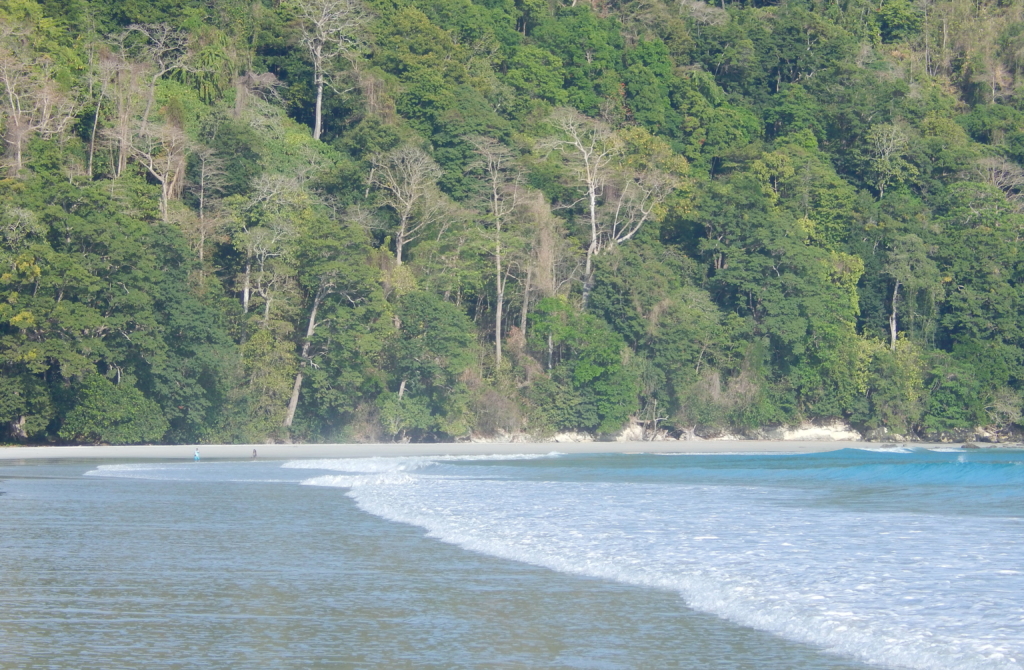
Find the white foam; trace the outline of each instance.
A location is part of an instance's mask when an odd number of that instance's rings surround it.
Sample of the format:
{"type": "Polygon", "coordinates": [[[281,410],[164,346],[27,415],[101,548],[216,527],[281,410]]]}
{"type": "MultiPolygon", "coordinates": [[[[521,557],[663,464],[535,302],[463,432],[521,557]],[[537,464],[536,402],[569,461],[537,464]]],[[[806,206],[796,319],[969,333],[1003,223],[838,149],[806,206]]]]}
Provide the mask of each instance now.
{"type": "Polygon", "coordinates": [[[847,448],[849,448],[861,451],[880,453],[907,454],[917,451],[928,451],[928,449],[921,447],[910,447],[906,446],[892,447],[878,447],[852,446],[847,448]]]}
{"type": "Polygon", "coordinates": [[[295,479],[283,479],[279,477],[251,477],[238,475],[254,468],[265,470],[264,464],[245,462],[232,463],[188,462],[186,463],[139,463],[98,465],[96,469],[86,472],[84,476],[94,476],[127,479],[136,479],[160,481],[209,481],[267,483],[295,483],[295,479]]]}
{"type": "Polygon", "coordinates": [[[421,469],[440,462],[532,460],[546,458],[552,458],[564,455],[560,452],[554,451],[545,454],[502,454],[480,455],[449,455],[398,457],[377,457],[294,460],[285,463],[280,467],[294,469],[309,469],[361,473],[412,471],[421,469]]]}
{"type": "Polygon", "coordinates": [[[284,469],[299,469],[322,470],[355,473],[373,473],[398,472],[416,470],[430,465],[440,459],[436,457],[370,457],[362,458],[318,459],[288,461],[280,466],[284,469]]]}
{"type": "Polygon", "coordinates": [[[865,514],[797,506],[776,488],[664,485],[619,482],[550,482],[471,479],[394,470],[350,476],[328,476],[305,480],[305,484],[346,487],[362,509],[385,518],[424,527],[430,536],[479,552],[575,574],[676,591],[692,606],[734,621],[886,667],[977,670],[985,669],[1018,670],[1024,647],[1024,610],[1018,602],[1024,581],[1017,573],[1024,550],[1019,520],[943,517],[903,514],[865,514]],[[904,532],[884,534],[893,527],[904,532]]]}

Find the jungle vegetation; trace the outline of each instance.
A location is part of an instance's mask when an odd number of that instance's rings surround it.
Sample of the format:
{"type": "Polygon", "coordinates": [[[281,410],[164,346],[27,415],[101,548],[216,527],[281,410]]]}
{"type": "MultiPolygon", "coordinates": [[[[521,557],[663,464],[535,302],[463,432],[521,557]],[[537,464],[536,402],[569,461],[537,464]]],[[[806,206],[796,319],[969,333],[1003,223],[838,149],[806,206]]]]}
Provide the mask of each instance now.
{"type": "Polygon", "coordinates": [[[690,435],[839,419],[859,428],[917,437],[981,426],[1005,433],[1021,423],[1024,370],[1024,4],[1019,0],[151,0],[0,0],[0,130],[4,143],[0,191],[0,437],[7,442],[207,442],[428,440],[572,430],[611,435],[630,422],[690,435]]]}

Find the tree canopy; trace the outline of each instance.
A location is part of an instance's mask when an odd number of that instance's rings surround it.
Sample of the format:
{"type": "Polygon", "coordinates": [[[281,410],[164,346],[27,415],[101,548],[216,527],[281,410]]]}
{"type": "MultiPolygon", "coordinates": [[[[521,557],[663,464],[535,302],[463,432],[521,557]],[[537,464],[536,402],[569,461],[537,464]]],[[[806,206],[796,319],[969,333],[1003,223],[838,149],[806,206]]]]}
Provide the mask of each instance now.
{"type": "Polygon", "coordinates": [[[982,427],[997,433],[1020,429],[1024,396],[1024,87],[1024,4],[1014,1],[859,2],[700,0],[538,3],[533,0],[0,0],[0,439],[11,442],[180,442],[294,440],[452,440],[477,435],[582,431],[611,436],[631,422],[689,436],[839,418],[859,428],[921,437],[982,427]]]}

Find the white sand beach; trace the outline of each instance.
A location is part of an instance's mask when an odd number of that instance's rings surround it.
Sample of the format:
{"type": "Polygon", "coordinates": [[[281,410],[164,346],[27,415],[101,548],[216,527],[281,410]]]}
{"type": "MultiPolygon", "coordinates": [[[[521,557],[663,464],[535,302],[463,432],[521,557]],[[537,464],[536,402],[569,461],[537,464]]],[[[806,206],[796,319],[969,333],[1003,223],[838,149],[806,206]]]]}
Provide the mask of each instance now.
{"type": "MultiPolygon", "coordinates": [[[[882,446],[870,443],[813,441],[694,440],[689,441],[541,443],[407,443],[377,444],[270,444],[198,445],[203,459],[251,459],[254,448],[259,459],[343,458],[390,456],[468,455],[574,453],[806,453],[831,451],[850,447],[877,448],[882,446]]],[[[171,460],[192,460],[197,445],[139,445],[135,446],[60,446],[0,447],[0,461],[12,461],[52,459],[171,460]]]]}

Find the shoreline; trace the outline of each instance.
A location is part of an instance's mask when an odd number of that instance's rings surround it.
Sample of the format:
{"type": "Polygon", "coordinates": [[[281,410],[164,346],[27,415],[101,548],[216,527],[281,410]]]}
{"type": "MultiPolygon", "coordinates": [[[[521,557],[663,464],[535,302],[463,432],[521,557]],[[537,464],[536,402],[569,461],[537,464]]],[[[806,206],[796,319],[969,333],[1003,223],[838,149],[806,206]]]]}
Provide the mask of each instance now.
{"type": "MultiPolygon", "coordinates": [[[[312,444],[165,445],[0,447],[0,462],[50,460],[191,460],[197,447],[203,460],[251,460],[254,448],[260,460],[277,460],[323,458],[351,458],[448,455],[471,456],[562,453],[571,454],[649,453],[654,454],[791,454],[827,452],[848,448],[884,450],[888,447],[878,443],[849,441],[691,440],[693,441],[540,443],[472,443],[312,444]]],[[[934,448],[955,449],[956,444],[906,443],[890,447],[934,448]]]]}

